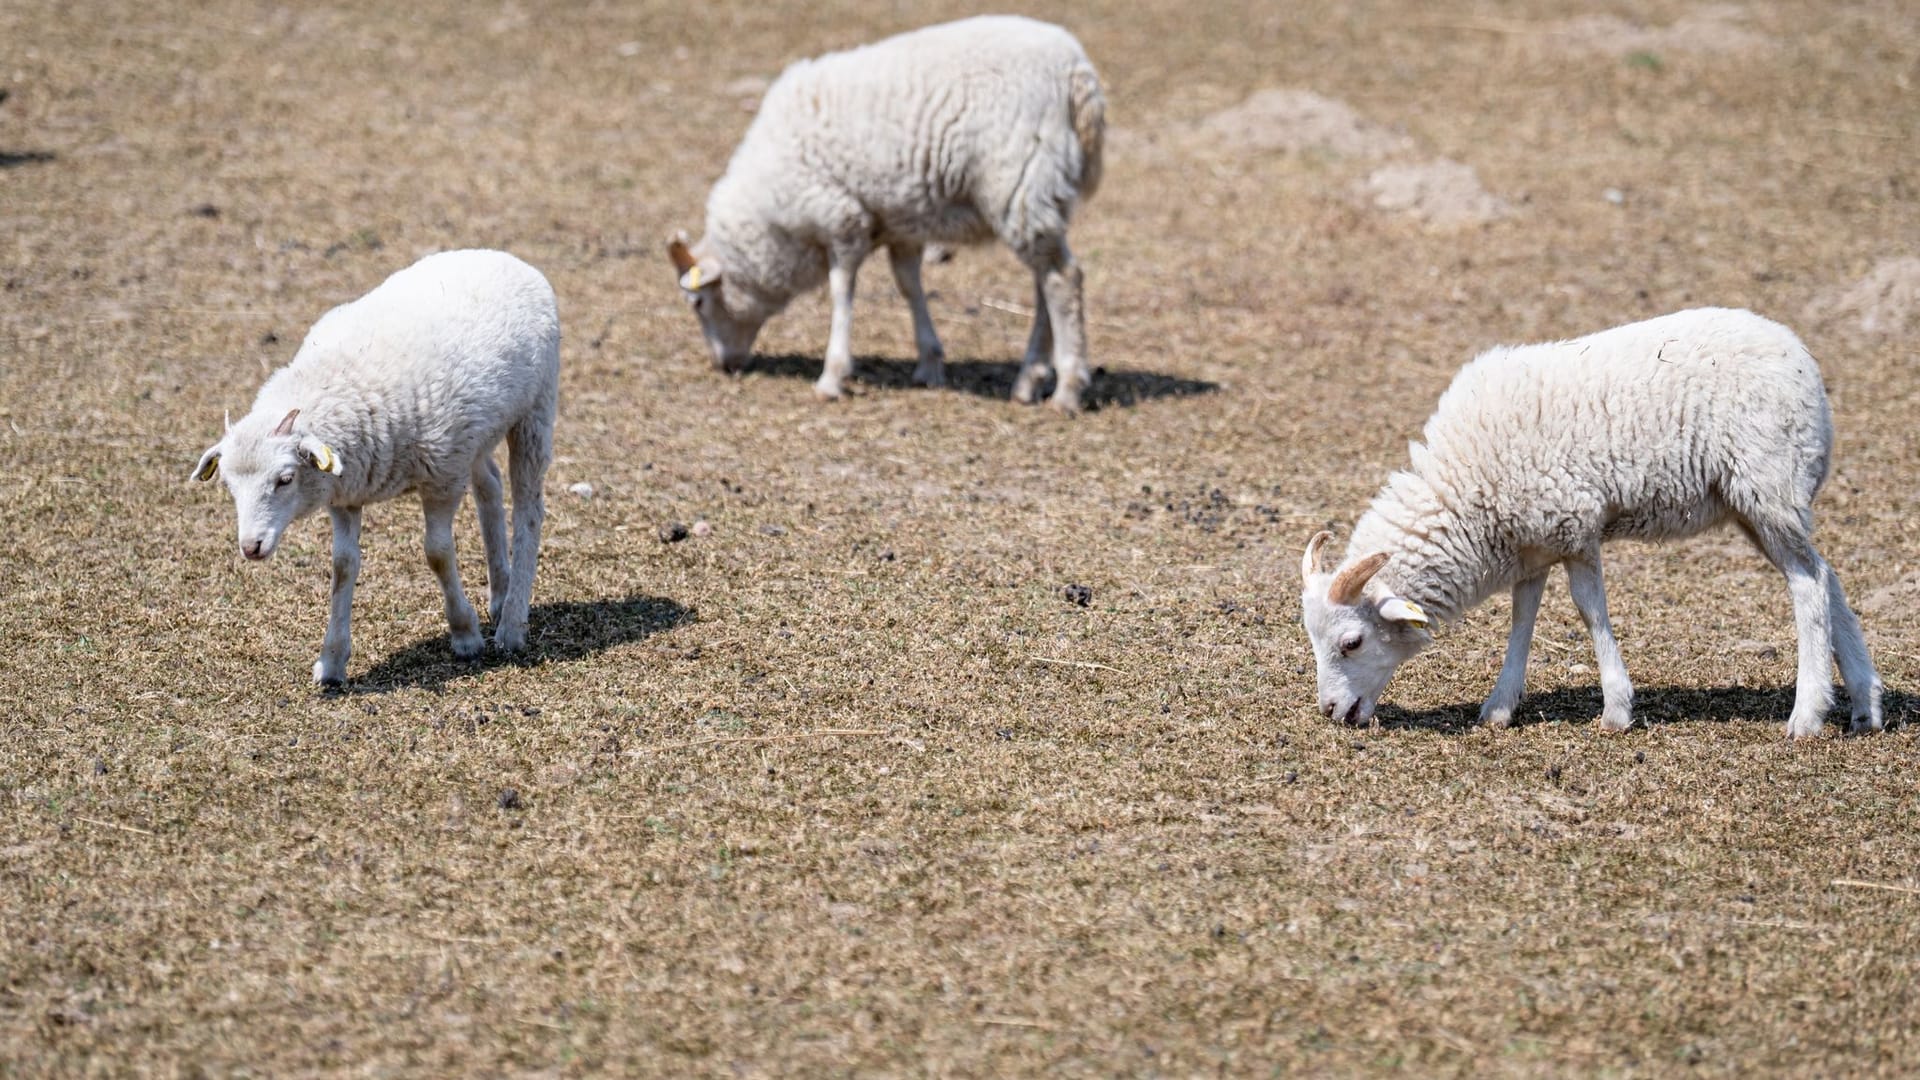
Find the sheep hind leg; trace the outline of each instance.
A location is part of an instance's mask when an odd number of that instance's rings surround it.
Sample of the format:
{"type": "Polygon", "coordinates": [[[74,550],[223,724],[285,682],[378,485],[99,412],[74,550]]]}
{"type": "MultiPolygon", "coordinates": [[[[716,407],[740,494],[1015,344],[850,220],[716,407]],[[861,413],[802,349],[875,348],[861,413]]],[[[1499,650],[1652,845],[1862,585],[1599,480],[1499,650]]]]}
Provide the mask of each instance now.
{"type": "Polygon", "coordinates": [[[494,629],[494,644],[508,651],[517,651],[525,647],[532,594],[544,519],[544,476],[552,458],[553,406],[518,422],[508,433],[509,479],[512,490],[512,534],[510,584],[501,615],[494,629]]]}
{"type": "Polygon", "coordinates": [[[1053,333],[1045,294],[1045,270],[1036,270],[1034,274],[1034,316],[1026,351],[1012,390],[1012,400],[1022,404],[1030,404],[1035,401],[1049,368],[1053,346],[1053,333]]]}
{"type": "Polygon", "coordinates": [[[1857,734],[1882,730],[1884,726],[1882,699],[1884,687],[1872,664],[1858,618],[1849,605],[1836,572],[1828,565],[1827,575],[1833,652],[1848,694],[1851,716],[1850,733],[1857,734]]]}
{"type": "Polygon", "coordinates": [[[453,531],[453,523],[463,492],[456,491],[450,495],[422,495],[425,556],[443,591],[445,613],[449,626],[452,651],[459,658],[470,658],[478,654],[484,643],[479,631],[477,614],[465,595],[459,575],[453,531]]]}
{"type": "Polygon", "coordinates": [[[1083,393],[1091,383],[1086,360],[1083,276],[1063,239],[1049,245],[1040,263],[1041,295],[1048,313],[1053,337],[1052,366],[1055,377],[1055,388],[1047,403],[1059,412],[1072,415],[1081,409],[1083,393]]]}
{"type": "Polygon", "coordinates": [[[338,686],[344,683],[347,663],[351,654],[351,605],[361,563],[360,543],[361,510],[357,507],[343,508],[329,508],[333,532],[331,598],[328,624],[320,655],[313,668],[314,681],[323,686],[338,686]]]}
{"type": "Polygon", "coordinates": [[[1543,573],[1517,582],[1512,586],[1512,627],[1502,668],[1493,690],[1480,712],[1482,722],[1495,729],[1507,727],[1523,692],[1531,642],[1547,575],[1543,573]]]}
{"type": "Polygon", "coordinates": [[[921,280],[921,267],[924,251],[922,245],[898,243],[889,246],[889,258],[896,285],[910,307],[914,329],[917,357],[917,365],[912,375],[912,382],[929,387],[945,386],[944,350],[933,324],[921,280]]]}
{"type": "MultiPolygon", "coordinates": [[[[1835,655],[1832,645],[1832,572],[1811,544],[1805,522],[1797,519],[1786,521],[1745,521],[1748,533],[1786,579],[1793,603],[1798,641],[1798,661],[1795,702],[1787,725],[1788,736],[1798,738],[1819,735],[1832,700],[1832,666],[1835,655]]],[[[1852,637],[1843,629],[1843,648],[1853,649],[1852,637]]],[[[1858,630],[1849,610],[1847,617],[1849,629],[1858,630]]],[[[1864,642],[1859,649],[1864,656],[1864,642]]]]}
{"type": "Polygon", "coordinates": [[[498,626],[511,579],[505,508],[501,474],[490,451],[475,459],[471,472],[472,490],[488,569],[489,623],[498,626]]]}
{"type": "Polygon", "coordinates": [[[1612,631],[1606,605],[1603,575],[1598,551],[1594,550],[1580,557],[1566,561],[1570,593],[1592,640],[1599,669],[1604,703],[1600,726],[1609,731],[1622,731],[1631,727],[1633,689],[1616,640],[1612,631]]]}

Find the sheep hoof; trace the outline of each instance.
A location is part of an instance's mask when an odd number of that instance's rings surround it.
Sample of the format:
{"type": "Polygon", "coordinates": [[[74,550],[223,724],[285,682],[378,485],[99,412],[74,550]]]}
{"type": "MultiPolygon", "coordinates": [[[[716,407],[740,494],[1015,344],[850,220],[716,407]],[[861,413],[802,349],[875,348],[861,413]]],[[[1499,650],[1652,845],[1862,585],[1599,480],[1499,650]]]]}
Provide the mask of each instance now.
{"type": "Polygon", "coordinates": [[[496,648],[508,652],[517,652],[523,650],[526,644],[526,633],[523,627],[510,629],[497,629],[493,638],[493,643],[496,648]]]}
{"type": "Polygon", "coordinates": [[[1624,709],[1606,709],[1600,719],[1600,725],[1603,730],[1610,732],[1624,732],[1632,727],[1632,718],[1630,710],[1624,709]]]}
{"type": "Polygon", "coordinates": [[[1812,738],[1820,735],[1824,725],[1823,720],[1820,716],[1803,717],[1798,715],[1791,717],[1787,725],[1787,734],[1790,739],[1812,738]]]}
{"type": "Polygon", "coordinates": [[[1048,399],[1047,405],[1058,413],[1065,416],[1076,416],[1082,411],[1082,405],[1077,394],[1062,394],[1057,392],[1048,399]]]}
{"type": "Polygon", "coordinates": [[[325,689],[337,689],[343,686],[345,681],[343,670],[331,668],[325,659],[316,662],[313,668],[313,678],[316,684],[325,689]]]}
{"type": "Polygon", "coordinates": [[[1510,726],[1512,719],[1512,707],[1494,707],[1490,703],[1482,707],[1480,718],[1483,725],[1493,730],[1503,730],[1510,726]]]}
{"type": "Polygon", "coordinates": [[[837,401],[843,398],[843,388],[839,382],[831,382],[823,379],[814,385],[814,392],[821,401],[837,401]]]}
{"type": "Polygon", "coordinates": [[[451,646],[453,654],[459,659],[471,659],[477,657],[481,652],[484,646],[484,640],[476,629],[462,633],[453,634],[451,638],[451,646]]]}
{"type": "Polygon", "coordinates": [[[1011,400],[1021,405],[1031,405],[1037,400],[1038,380],[1022,374],[1016,380],[1011,392],[1011,400]]]}
{"type": "Polygon", "coordinates": [[[911,379],[914,384],[931,388],[940,388],[946,385],[943,360],[936,358],[929,360],[922,360],[913,373],[911,379]]]}

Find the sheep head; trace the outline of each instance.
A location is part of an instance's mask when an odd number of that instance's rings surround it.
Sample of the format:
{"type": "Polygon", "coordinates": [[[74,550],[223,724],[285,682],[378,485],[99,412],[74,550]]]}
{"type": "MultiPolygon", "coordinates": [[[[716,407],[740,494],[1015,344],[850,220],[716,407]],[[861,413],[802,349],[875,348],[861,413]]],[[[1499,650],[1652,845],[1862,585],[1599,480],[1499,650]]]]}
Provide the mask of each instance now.
{"type": "Polygon", "coordinates": [[[707,244],[690,245],[685,232],[679,232],[669,242],[666,249],[684,298],[699,319],[716,367],[729,373],[736,373],[745,369],[751,358],[752,345],[764,320],[743,314],[729,305],[729,297],[723,282],[724,266],[714,253],[703,250],[707,244]]]}
{"type": "Polygon", "coordinates": [[[295,408],[268,429],[269,418],[252,413],[235,426],[229,426],[220,441],[204,451],[190,478],[204,482],[222,476],[236,504],[239,546],[243,555],[250,560],[265,560],[275,551],[289,524],[328,503],[335,479],[344,471],[339,454],[319,438],[295,430],[300,410],[295,408]]]}
{"type": "Polygon", "coordinates": [[[1355,724],[1372,719],[1380,694],[1397,668],[1431,642],[1428,617],[1418,606],[1396,595],[1375,577],[1391,558],[1385,553],[1374,553],[1336,565],[1324,549],[1332,534],[1321,531],[1310,540],[1303,559],[1302,617],[1315,655],[1319,705],[1323,715],[1355,724]]]}

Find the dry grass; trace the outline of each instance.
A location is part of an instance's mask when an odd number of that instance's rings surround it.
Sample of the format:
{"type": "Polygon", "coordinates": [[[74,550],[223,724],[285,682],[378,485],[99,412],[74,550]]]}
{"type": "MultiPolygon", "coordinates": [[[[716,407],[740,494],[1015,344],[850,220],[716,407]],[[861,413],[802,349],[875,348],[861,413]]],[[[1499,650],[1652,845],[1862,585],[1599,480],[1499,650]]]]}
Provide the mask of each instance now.
{"type": "Polygon", "coordinates": [[[731,381],[706,369],[658,244],[698,210],[747,118],[734,87],[795,57],[958,13],[949,4],[815,5],[803,16],[752,4],[180,6],[15,0],[0,14],[0,487],[0,695],[0,1073],[1066,1074],[1252,1072],[1910,1074],[1915,1070],[1916,756],[1916,394],[1911,342],[1802,316],[1884,260],[1920,250],[1920,23],[1909,4],[1772,3],[1712,11],[1633,0],[1598,22],[1549,4],[1040,5],[1077,29],[1109,80],[1115,137],[1105,185],[1080,226],[1103,408],[1072,423],[1002,401],[1025,335],[1023,275],[1003,253],[978,251],[928,272],[959,387],[911,390],[909,320],[876,264],[856,330],[865,392],[832,408],[810,400],[827,318],[815,296],[770,327],[762,372],[731,381]],[[1729,536],[1614,554],[1611,595],[1646,727],[1604,737],[1588,650],[1559,583],[1550,592],[1524,726],[1494,734],[1468,723],[1497,670],[1505,607],[1491,603],[1398,678],[1379,730],[1347,731],[1318,719],[1294,595],[1298,547],[1315,527],[1350,522],[1460,362],[1489,342],[1565,335],[1702,302],[1750,306],[1801,325],[1831,383],[1841,440],[1817,538],[1860,604],[1900,729],[1880,737],[1785,744],[1793,632],[1783,583],[1729,536]],[[268,567],[241,566],[225,496],[181,481],[202,447],[319,314],[429,249],[505,246],[545,269],[563,297],[565,397],[529,662],[453,663],[410,504],[371,510],[349,693],[322,697],[305,682],[324,619],[325,523],[305,525],[268,567]],[[1509,212],[1486,226],[1434,230],[1356,194],[1378,161],[1310,153],[1191,153],[1187,132],[1264,87],[1305,88],[1404,138],[1400,161],[1460,161],[1509,212]],[[668,546],[655,529],[677,519],[712,531],[668,546]]]}

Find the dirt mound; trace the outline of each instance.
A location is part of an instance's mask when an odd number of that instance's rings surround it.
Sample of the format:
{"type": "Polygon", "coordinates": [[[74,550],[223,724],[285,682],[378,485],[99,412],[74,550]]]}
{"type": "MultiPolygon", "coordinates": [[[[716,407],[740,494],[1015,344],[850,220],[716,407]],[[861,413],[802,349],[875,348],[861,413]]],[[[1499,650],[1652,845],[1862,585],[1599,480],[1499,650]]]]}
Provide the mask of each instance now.
{"type": "Polygon", "coordinates": [[[1613,15],[1599,14],[1580,16],[1560,21],[1548,27],[1544,40],[1561,51],[1588,54],[1628,55],[1642,53],[1657,57],[1660,52],[1684,52],[1726,54],[1750,53],[1773,48],[1774,38],[1744,25],[1745,12],[1733,5],[1714,5],[1698,8],[1663,28],[1636,24],[1613,15]]]}
{"type": "Polygon", "coordinates": [[[1256,91],[1240,103],[1210,115],[1199,125],[1199,141],[1221,149],[1242,153],[1328,154],[1339,157],[1374,159],[1410,149],[1411,139],[1364,119],[1347,104],[1301,89],[1272,88],[1256,91]]]}
{"type": "Polygon", "coordinates": [[[1869,336],[1888,336],[1920,329],[1920,257],[1907,256],[1882,260],[1864,277],[1853,284],[1828,290],[1810,306],[1809,313],[1813,321],[1836,324],[1869,336]]]}
{"type": "Polygon", "coordinates": [[[1508,203],[1485,190],[1472,167],[1443,157],[1429,162],[1390,164],[1377,169],[1359,184],[1360,191],[1376,209],[1410,215],[1432,230],[1448,231],[1484,224],[1505,216],[1509,211],[1508,203]]]}

